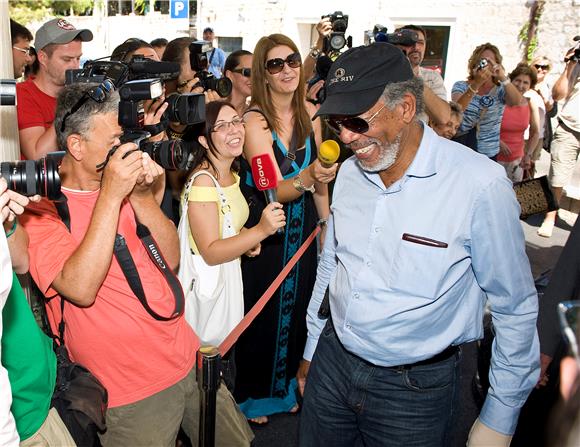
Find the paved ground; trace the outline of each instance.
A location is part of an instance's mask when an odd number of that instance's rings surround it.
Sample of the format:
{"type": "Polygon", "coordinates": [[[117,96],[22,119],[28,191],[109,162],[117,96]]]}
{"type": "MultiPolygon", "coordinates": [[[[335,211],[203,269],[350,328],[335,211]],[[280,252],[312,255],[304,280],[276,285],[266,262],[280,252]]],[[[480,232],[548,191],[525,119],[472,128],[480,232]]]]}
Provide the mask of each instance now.
{"type": "MultiPolygon", "coordinates": [[[[567,239],[570,230],[578,215],[565,211],[560,211],[558,220],[552,237],[548,239],[539,236],[535,233],[542,221],[542,216],[533,216],[522,224],[526,240],[526,251],[528,255],[534,277],[549,269],[553,268],[567,239]]],[[[476,367],[476,350],[474,344],[464,345],[462,368],[461,394],[462,398],[461,405],[455,426],[452,447],[464,447],[469,430],[478,413],[472,394],[471,385],[476,367]]],[[[297,433],[300,414],[294,415],[283,414],[272,416],[269,423],[263,427],[253,427],[256,437],[254,447],[292,447],[297,445],[297,433]]],[[[538,164],[538,174],[541,175],[548,172],[549,154],[544,152],[538,164]]],[[[574,185],[580,185],[580,162],[575,172],[573,181],[574,185]]]]}

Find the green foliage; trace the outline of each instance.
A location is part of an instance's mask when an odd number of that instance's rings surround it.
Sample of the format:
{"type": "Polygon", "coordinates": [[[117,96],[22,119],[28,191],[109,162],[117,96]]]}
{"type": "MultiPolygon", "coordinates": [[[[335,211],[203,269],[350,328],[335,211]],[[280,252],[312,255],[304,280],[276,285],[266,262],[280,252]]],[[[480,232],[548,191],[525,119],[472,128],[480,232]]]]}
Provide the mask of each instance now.
{"type": "Polygon", "coordinates": [[[25,26],[34,21],[43,21],[48,18],[54,16],[84,15],[88,15],[92,14],[93,0],[9,0],[9,9],[10,17],[25,26]]]}

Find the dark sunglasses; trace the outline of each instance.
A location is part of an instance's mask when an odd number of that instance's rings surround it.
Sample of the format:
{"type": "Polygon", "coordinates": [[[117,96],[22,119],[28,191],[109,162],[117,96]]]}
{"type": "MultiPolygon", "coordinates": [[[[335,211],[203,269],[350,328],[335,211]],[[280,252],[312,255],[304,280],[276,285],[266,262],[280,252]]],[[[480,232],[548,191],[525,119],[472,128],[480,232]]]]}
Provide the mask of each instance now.
{"type": "Polygon", "coordinates": [[[536,69],[549,70],[549,65],[536,64],[534,65],[536,69]]]}
{"type": "Polygon", "coordinates": [[[266,70],[271,74],[276,74],[282,72],[285,63],[291,68],[299,68],[302,64],[300,53],[296,52],[289,55],[286,59],[278,58],[271,59],[265,62],[265,66],[266,70]]]}
{"type": "Polygon", "coordinates": [[[243,76],[248,78],[251,77],[251,68],[240,68],[236,69],[233,69],[230,71],[241,74],[243,76]]]}
{"type": "Polygon", "coordinates": [[[108,94],[116,88],[114,84],[111,80],[107,79],[100,84],[88,90],[84,94],[70,110],[64,115],[60,129],[61,132],[64,132],[67,118],[75,113],[90,99],[98,103],[103,103],[106,99],[108,94]]]}
{"type": "Polygon", "coordinates": [[[386,106],[386,103],[383,106],[367,119],[359,117],[353,117],[349,116],[345,117],[335,117],[330,116],[325,119],[327,126],[338,135],[341,131],[343,127],[354,133],[363,134],[368,131],[372,122],[386,106]]]}

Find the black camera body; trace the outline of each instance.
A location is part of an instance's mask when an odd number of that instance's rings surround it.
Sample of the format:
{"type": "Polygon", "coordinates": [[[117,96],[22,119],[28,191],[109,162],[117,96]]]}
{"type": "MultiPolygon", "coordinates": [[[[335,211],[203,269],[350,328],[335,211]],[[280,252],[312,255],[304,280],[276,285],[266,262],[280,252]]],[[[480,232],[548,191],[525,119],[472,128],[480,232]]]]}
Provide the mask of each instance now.
{"type": "Polygon", "coordinates": [[[163,93],[163,87],[160,79],[145,79],[143,80],[135,80],[124,83],[118,90],[120,98],[118,119],[119,125],[125,129],[134,129],[143,127],[144,123],[144,110],[143,101],[160,97],[163,93]]]}
{"type": "Polygon", "coordinates": [[[8,188],[24,196],[33,196],[38,194],[51,200],[58,200],[61,196],[61,182],[58,170],[62,159],[65,153],[64,151],[48,153],[46,157],[36,160],[22,160],[11,162],[0,162],[0,177],[4,178],[8,184],[8,188]]]}
{"type": "Polygon", "coordinates": [[[190,57],[190,65],[192,70],[196,72],[196,75],[199,80],[199,85],[205,90],[213,90],[217,92],[220,97],[224,98],[230,95],[232,90],[232,84],[230,79],[223,77],[218,79],[213,74],[208,71],[211,54],[213,50],[213,46],[210,42],[201,40],[203,41],[194,41],[189,45],[190,57]]]}
{"type": "Polygon", "coordinates": [[[329,36],[325,38],[324,47],[323,51],[327,54],[331,55],[337,53],[346,46],[351,49],[352,45],[352,36],[346,37],[345,35],[348,24],[348,15],[344,15],[341,11],[336,11],[331,14],[322,16],[321,18],[329,18],[332,27],[332,31],[329,36]]]}

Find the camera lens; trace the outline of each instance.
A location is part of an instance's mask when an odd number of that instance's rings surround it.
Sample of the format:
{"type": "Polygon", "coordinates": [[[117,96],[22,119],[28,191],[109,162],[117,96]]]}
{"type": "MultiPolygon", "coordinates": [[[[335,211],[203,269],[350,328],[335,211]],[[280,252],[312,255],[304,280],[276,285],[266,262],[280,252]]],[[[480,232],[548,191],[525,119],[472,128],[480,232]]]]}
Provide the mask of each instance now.
{"type": "Polygon", "coordinates": [[[13,162],[4,162],[0,163],[0,176],[6,179],[9,188],[14,191],[25,196],[32,196],[38,194],[54,201],[60,197],[60,189],[61,185],[58,170],[58,161],[47,157],[36,161],[32,160],[25,160],[13,162]]]}
{"type": "Polygon", "coordinates": [[[333,33],[333,34],[330,38],[330,47],[335,50],[337,50],[337,51],[341,49],[346,45],[346,41],[344,33],[333,33]]]}
{"type": "Polygon", "coordinates": [[[172,170],[183,170],[186,166],[188,158],[188,154],[180,140],[167,140],[169,141],[151,142],[142,142],[140,145],[140,149],[144,152],[148,153],[153,160],[165,169],[172,170]]]}

